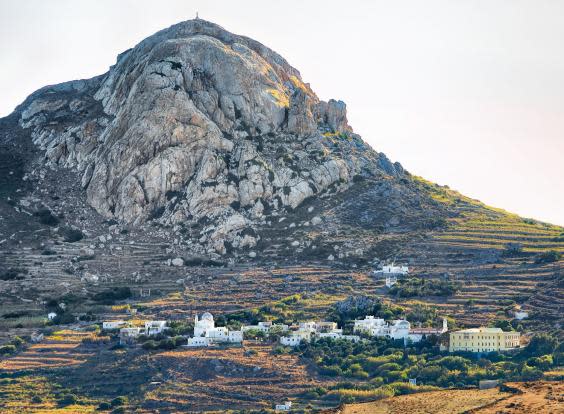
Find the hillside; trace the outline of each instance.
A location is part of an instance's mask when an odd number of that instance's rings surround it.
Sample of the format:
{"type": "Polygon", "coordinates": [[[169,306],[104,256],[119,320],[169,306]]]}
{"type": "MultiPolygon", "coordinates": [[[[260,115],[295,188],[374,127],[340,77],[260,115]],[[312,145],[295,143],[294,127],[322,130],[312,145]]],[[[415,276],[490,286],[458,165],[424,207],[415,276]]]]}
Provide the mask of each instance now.
{"type": "MultiPolygon", "coordinates": [[[[257,41],[231,33],[213,23],[199,19],[178,23],[153,35],[118,56],[116,64],[99,77],[44,87],[28,97],[11,115],[0,120],[0,398],[0,412],[93,412],[117,398],[134,412],[221,411],[228,409],[263,410],[290,397],[299,409],[336,407],[342,387],[368,387],[371,392],[400,393],[409,373],[442,357],[437,347],[421,348],[405,359],[393,343],[372,342],[353,358],[396,358],[395,373],[386,378],[372,362],[364,379],[350,369],[353,352],[338,376],[323,375],[322,364],[333,358],[309,358],[306,350],[290,351],[267,341],[246,341],[243,347],[184,349],[172,339],[159,338],[168,348],[121,347],[116,333],[100,332],[101,321],[122,319],[139,326],[146,320],[167,320],[184,342],[195,314],[211,311],[222,324],[236,327],[263,319],[289,324],[310,319],[339,321],[350,331],[352,319],[343,317],[351,308],[380,311],[388,317],[411,317],[414,324],[429,326],[446,316],[452,328],[494,325],[522,331],[525,345],[533,334],[545,331],[562,340],[564,298],[561,272],[564,228],[516,216],[417,177],[366,144],[348,123],[345,103],[335,100],[323,102],[285,59],[257,41]],[[410,266],[410,273],[391,289],[372,270],[392,261],[410,266]],[[513,314],[521,308],[529,312],[529,318],[517,322],[513,314]],[[31,343],[32,333],[45,333],[42,342],[31,343]],[[46,321],[47,312],[57,312],[56,320],[46,321]]],[[[446,376],[428,379],[431,387],[475,386],[480,378],[503,375],[516,381],[528,375],[538,378],[559,362],[556,345],[543,355],[551,362],[531,360],[543,369],[526,365],[531,356],[523,352],[483,367],[469,357],[464,370],[449,369],[446,376]]],[[[468,392],[468,409],[481,402],[487,393],[468,392]]]]}
{"type": "Polygon", "coordinates": [[[554,413],[559,411],[562,406],[561,396],[563,384],[554,382],[539,383],[516,383],[508,384],[508,388],[513,392],[501,392],[497,389],[485,390],[457,390],[437,391],[396,397],[371,403],[347,405],[334,413],[351,414],[401,414],[407,412],[421,414],[456,414],[461,413],[484,414],[504,412],[508,414],[531,413],[554,413]]]}

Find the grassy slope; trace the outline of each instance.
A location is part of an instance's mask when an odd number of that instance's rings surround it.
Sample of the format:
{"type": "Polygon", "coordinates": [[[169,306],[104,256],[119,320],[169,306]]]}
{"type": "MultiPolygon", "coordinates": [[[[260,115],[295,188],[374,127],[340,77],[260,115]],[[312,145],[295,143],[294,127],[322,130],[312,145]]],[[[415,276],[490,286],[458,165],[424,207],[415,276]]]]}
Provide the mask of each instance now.
{"type": "Polygon", "coordinates": [[[457,214],[448,220],[448,225],[445,230],[432,232],[426,239],[417,241],[407,245],[401,257],[406,260],[412,258],[415,273],[423,276],[439,276],[448,272],[463,283],[462,291],[454,297],[447,300],[436,298],[424,298],[423,302],[435,304],[443,308],[445,313],[449,313],[470,324],[486,323],[493,318],[506,318],[500,313],[512,308],[511,301],[529,308],[538,321],[547,322],[546,328],[553,329],[562,318],[564,299],[562,294],[560,270],[563,260],[553,263],[535,264],[537,254],[551,250],[564,253],[564,228],[530,219],[526,219],[500,209],[493,208],[449,189],[415,177],[422,190],[457,214]],[[512,257],[505,254],[507,243],[520,243],[523,248],[523,253],[512,257]]]}

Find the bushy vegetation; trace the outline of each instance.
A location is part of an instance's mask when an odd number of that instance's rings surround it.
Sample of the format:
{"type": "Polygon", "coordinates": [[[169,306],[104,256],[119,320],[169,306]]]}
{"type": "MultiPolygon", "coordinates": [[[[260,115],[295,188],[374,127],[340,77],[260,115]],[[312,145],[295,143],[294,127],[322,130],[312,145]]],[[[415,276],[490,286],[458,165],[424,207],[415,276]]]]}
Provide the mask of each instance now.
{"type": "Polygon", "coordinates": [[[0,347],[0,355],[7,355],[16,353],[19,350],[25,345],[25,341],[20,337],[16,336],[12,338],[10,342],[1,346],[0,347]]]}
{"type": "Polygon", "coordinates": [[[538,264],[542,264],[555,262],[561,259],[561,253],[557,251],[553,250],[548,250],[550,251],[543,252],[538,254],[535,258],[535,263],[538,264]]]}
{"type": "Polygon", "coordinates": [[[446,279],[425,279],[417,277],[411,277],[403,279],[399,279],[397,284],[390,288],[390,294],[405,298],[410,297],[433,296],[451,296],[455,294],[460,290],[461,284],[458,282],[446,279]]]}
{"type": "Polygon", "coordinates": [[[98,293],[94,295],[93,300],[105,304],[112,304],[117,301],[127,299],[131,297],[132,295],[131,289],[128,287],[119,287],[117,288],[109,289],[98,293]]]}
{"type": "Polygon", "coordinates": [[[148,350],[155,350],[159,349],[166,350],[170,350],[186,344],[186,339],[180,336],[174,337],[165,337],[159,340],[152,339],[148,339],[144,336],[139,338],[139,342],[143,342],[142,348],[148,350]]]}
{"type": "Polygon", "coordinates": [[[0,280],[4,281],[15,280],[20,280],[24,279],[24,274],[28,272],[22,269],[12,268],[10,268],[0,273],[0,280]]]}
{"type": "Polygon", "coordinates": [[[373,296],[350,296],[345,300],[335,303],[330,315],[330,320],[336,321],[341,326],[350,325],[352,320],[359,318],[363,318],[367,315],[371,315],[385,319],[395,319],[400,317],[406,310],[399,306],[383,302],[380,298],[373,296]]]}
{"type": "Polygon", "coordinates": [[[404,348],[402,341],[395,341],[385,338],[375,338],[357,343],[341,340],[336,341],[326,338],[308,343],[304,343],[292,351],[300,354],[314,363],[322,375],[356,381],[345,386],[341,383],[336,390],[331,391],[326,394],[342,400],[346,395],[353,400],[378,397],[414,391],[408,383],[408,379],[415,378],[418,385],[442,387],[456,387],[475,386],[481,379],[524,380],[535,380],[543,377],[543,371],[551,370],[562,357],[562,347],[555,338],[548,335],[538,335],[533,338],[528,346],[519,352],[512,354],[492,353],[480,356],[470,353],[458,353],[452,354],[441,352],[435,342],[427,340],[404,348]],[[398,390],[399,384],[404,384],[398,390]]]}
{"type": "Polygon", "coordinates": [[[40,223],[43,224],[51,226],[55,226],[59,223],[59,219],[55,216],[52,213],[49,209],[45,208],[39,210],[34,213],[35,216],[38,217],[40,223]]]}
{"type": "Polygon", "coordinates": [[[78,229],[73,228],[69,227],[65,227],[61,229],[61,233],[65,242],[72,243],[82,240],[84,236],[82,232],[78,229]]]}

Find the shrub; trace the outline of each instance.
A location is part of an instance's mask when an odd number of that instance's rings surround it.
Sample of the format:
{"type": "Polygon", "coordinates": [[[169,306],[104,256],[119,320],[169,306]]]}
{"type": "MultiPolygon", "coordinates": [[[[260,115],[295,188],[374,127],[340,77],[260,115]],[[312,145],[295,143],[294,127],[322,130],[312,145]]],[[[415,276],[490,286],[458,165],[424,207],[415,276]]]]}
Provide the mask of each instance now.
{"type": "Polygon", "coordinates": [[[128,403],[128,398],[124,396],[120,396],[115,398],[111,401],[111,406],[114,407],[116,407],[124,405],[128,403]]]}
{"type": "Polygon", "coordinates": [[[547,334],[536,334],[531,340],[525,349],[525,353],[532,356],[540,356],[550,354],[553,352],[558,345],[557,339],[547,334]]]}
{"type": "Polygon", "coordinates": [[[62,230],[62,234],[65,242],[72,243],[82,240],[84,236],[82,232],[80,230],[68,227],[67,227],[62,230]]]}
{"type": "Polygon", "coordinates": [[[506,244],[505,248],[504,255],[509,256],[517,256],[522,254],[523,252],[523,247],[521,243],[517,243],[511,242],[506,244]]]}
{"type": "Polygon", "coordinates": [[[19,269],[11,268],[2,273],[1,275],[0,273],[0,280],[4,281],[13,280],[20,280],[24,278],[21,274],[25,272],[19,269]]]}
{"type": "Polygon", "coordinates": [[[39,404],[39,403],[43,402],[43,400],[40,396],[36,395],[35,395],[31,398],[31,402],[35,404],[39,404]]]}
{"type": "Polygon", "coordinates": [[[57,404],[62,407],[70,405],[75,404],[78,400],[77,396],[73,394],[64,394],[57,399],[57,404]]]}
{"type": "Polygon", "coordinates": [[[109,410],[111,408],[111,404],[107,402],[101,402],[98,406],[98,408],[97,409],[101,411],[105,410],[109,410]]]}
{"type": "Polygon", "coordinates": [[[51,226],[55,226],[59,223],[59,219],[53,215],[49,209],[45,208],[34,213],[35,216],[39,218],[40,223],[43,224],[51,226]]]}
{"type": "Polygon", "coordinates": [[[560,260],[562,254],[558,252],[553,250],[548,250],[550,251],[543,252],[538,254],[535,258],[535,263],[537,264],[541,264],[554,262],[560,260]]]}
{"type": "Polygon", "coordinates": [[[332,376],[340,376],[344,373],[343,372],[341,368],[337,366],[328,366],[320,369],[319,372],[321,375],[332,376]]]}
{"type": "Polygon", "coordinates": [[[551,368],[553,364],[553,359],[552,355],[544,355],[541,357],[533,357],[528,359],[526,364],[532,367],[536,367],[542,370],[547,370],[551,368]]]}
{"type": "Polygon", "coordinates": [[[5,346],[0,346],[0,355],[4,355],[11,354],[16,352],[16,347],[13,345],[3,345],[5,346]]]}
{"type": "Polygon", "coordinates": [[[116,301],[126,299],[132,296],[131,288],[127,287],[117,287],[119,288],[105,290],[94,295],[93,299],[98,302],[101,302],[107,304],[111,304],[116,301]]]}
{"type": "Polygon", "coordinates": [[[147,341],[143,343],[142,348],[148,350],[154,350],[158,348],[159,346],[159,344],[153,340],[147,340],[147,341]]]}
{"type": "Polygon", "coordinates": [[[521,374],[521,379],[525,381],[532,381],[540,379],[543,375],[542,371],[537,368],[531,367],[525,364],[522,369],[521,374]]]}
{"type": "Polygon", "coordinates": [[[11,340],[11,344],[15,346],[17,348],[21,347],[25,342],[21,337],[17,336],[16,336],[11,340]]]}

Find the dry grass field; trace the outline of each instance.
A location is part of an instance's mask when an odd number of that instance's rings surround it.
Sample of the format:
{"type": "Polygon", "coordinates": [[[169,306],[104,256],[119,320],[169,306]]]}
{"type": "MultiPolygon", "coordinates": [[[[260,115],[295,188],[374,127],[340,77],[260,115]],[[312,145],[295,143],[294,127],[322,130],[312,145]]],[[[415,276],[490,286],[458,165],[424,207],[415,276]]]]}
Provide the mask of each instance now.
{"type": "Polygon", "coordinates": [[[515,392],[501,392],[497,389],[483,390],[449,390],[420,393],[389,398],[374,402],[347,405],[333,412],[343,414],[460,414],[464,413],[481,414],[556,414],[564,412],[564,385],[560,382],[536,382],[532,383],[507,383],[515,392]]]}
{"type": "Polygon", "coordinates": [[[92,354],[79,347],[84,338],[92,337],[93,333],[75,331],[68,329],[55,332],[47,337],[40,343],[30,345],[26,350],[11,357],[0,361],[0,371],[11,371],[28,370],[44,368],[57,368],[80,365],[92,354]]]}
{"type": "Polygon", "coordinates": [[[473,414],[497,414],[501,413],[508,414],[560,414],[564,412],[564,383],[560,382],[536,382],[532,383],[509,383],[506,385],[519,391],[504,400],[501,400],[492,405],[470,412],[473,414]]]}
{"type": "Polygon", "coordinates": [[[243,347],[220,349],[194,349],[178,350],[156,354],[151,363],[158,372],[167,372],[161,384],[155,385],[145,395],[142,407],[146,409],[157,409],[167,412],[184,412],[194,410],[219,411],[228,407],[237,407],[237,409],[256,409],[269,408],[275,403],[281,403],[289,398],[293,399],[301,393],[313,387],[321,385],[326,385],[330,382],[320,382],[311,376],[303,362],[296,355],[279,355],[275,357],[271,354],[272,346],[248,343],[243,347]]]}
{"type": "Polygon", "coordinates": [[[489,390],[451,390],[427,392],[407,395],[389,398],[374,402],[346,405],[341,412],[343,414],[403,414],[407,413],[416,414],[454,414],[463,413],[468,411],[494,402],[509,396],[509,393],[502,393],[495,389],[489,390]]]}

